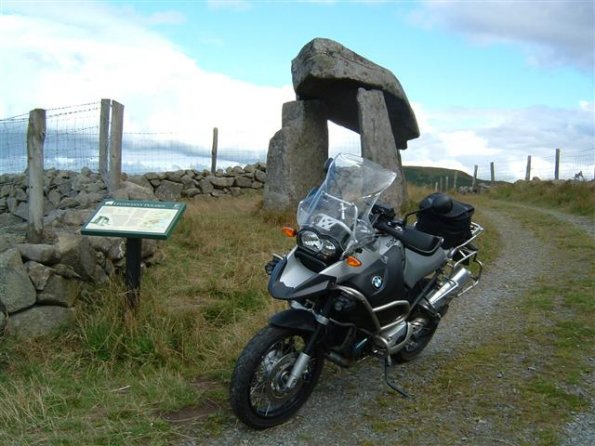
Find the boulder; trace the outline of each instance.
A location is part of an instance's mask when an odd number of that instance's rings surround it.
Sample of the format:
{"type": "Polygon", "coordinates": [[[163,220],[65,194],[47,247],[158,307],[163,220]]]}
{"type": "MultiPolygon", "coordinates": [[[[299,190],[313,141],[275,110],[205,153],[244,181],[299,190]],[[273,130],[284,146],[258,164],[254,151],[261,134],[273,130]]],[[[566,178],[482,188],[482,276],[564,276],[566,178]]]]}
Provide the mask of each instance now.
{"type": "Polygon", "coordinates": [[[169,180],[163,180],[160,185],[156,188],[155,192],[155,196],[161,199],[165,200],[174,201],[179,200],[183,188],[183,184],[178,182],[174,182],[169,180]]]}
{"type": "Polygon", "coordinates": [[[36,291],[28,275],[25,267],[22,262],[20,253],[17,249],[13,248],[0,254],[0,301],[8,313],[13,313],[33,305],[36,300],[36,291]]]}
{"type": "Polygon", "coordinates": [[[22,339],[37,337],[45,335],[65,325],[72,323],[74,314],[72,309],[59,306],[36,306],[25,311],[10,316],[6,325],[6,332],[10,335],[22,339]]]}
{"type": "Polygon", "coordinates": [[[292,63],[292,77],[294,89],[300,99],[320,99],[327,107],[328,119],[360,134],[356,96],[359,88],[372,89],[382,91],[388,111],[390,124],[395,138],[397,149],[406,149],[408,140],[419,137],[419,130],[414,113],[399,81],[390,71],[368,60],[338,43],[328,39],[316,38],[304,46],[292,63]]]}
{"type": "Polygon", "coordinates": [[[234,178],[230,177],[225,177],[209,176],[211,177],[207,177],[207,178],[215,188],[222,189],[231,187],[234,183],[234,178]]]}
{"type": "Polygon", "coordinates": [[[235,177],[235,181],[234,185],[239,188],[250,188],[252,184],[252,179],[248,177],[243,176],[235,177]]]}
{"type": "Polygon", "coordinates": [[[58,260],[58,254],[54,245],[46,244],[38,244],[24,243],[16,246],[21,256],[25,259],[48,265],[50,265],[58,260]]]}
{"type": "Polygon", "coordinates": [[[32,282],[37,290],[39,291],[43,290],[52,274],[53,269],[49,267],[37,262],[33,261],[29,261],[25,263],[25,264],[29,277],[32,282]]]}
{"type": "Polygon", "coordinates": [[[147,187],[143,187],[129,181],[122,181],[120,184],[120,188],[113,193],[113,198],[117,199],[132,200],[156,200],[155,195],[152,190],[147,187]]]}
{"type": "Polygon", "coordinates": [[[78,286],[77,281],[63,277],[63,276],[54,274],[49,279],[42,292],[38,293],[37,300],[40,304],[49,305],[56,305],[70,307],[74,305],[78,295],[78,286]]]}
{"type": "Polygon", "coordinates": [[[64,233],[57,236],[56,250],[61,263],[68,265],[84,280],[89,281],[93,281],[96,259],[95,251],[87,237],[75,234],[68,234],[64,233]]]}
{"type": "Polygon", "coordinates": [[[213,185],[207,178],[204,178],[200,180],[198,185],[203,194],[209,194],[214,190],[214,186],[213,185]]]}

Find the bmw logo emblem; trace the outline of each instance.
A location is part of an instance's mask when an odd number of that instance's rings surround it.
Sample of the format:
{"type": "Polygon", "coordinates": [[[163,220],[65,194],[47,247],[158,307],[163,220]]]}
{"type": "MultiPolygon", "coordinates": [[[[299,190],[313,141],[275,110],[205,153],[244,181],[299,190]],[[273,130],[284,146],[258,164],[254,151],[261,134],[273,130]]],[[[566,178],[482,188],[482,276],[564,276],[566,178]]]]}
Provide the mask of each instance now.
{"type": "Polygon", "coordinates": [[[374,276],[371,281],[373,287],[377,289],[380,289],[383,283],[383,278],[380,276],[374,276]]]}

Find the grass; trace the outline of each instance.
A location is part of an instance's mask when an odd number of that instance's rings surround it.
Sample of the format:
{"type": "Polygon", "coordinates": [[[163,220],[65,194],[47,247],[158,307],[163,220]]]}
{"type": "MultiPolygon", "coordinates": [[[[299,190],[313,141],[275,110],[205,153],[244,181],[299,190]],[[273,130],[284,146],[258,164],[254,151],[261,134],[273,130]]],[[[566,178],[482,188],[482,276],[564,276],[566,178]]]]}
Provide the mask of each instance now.
{"type": "MultiPolygon", "coordinates": [[[[419,393],[418,398],[412,401],[399,401],[399,418],[376,428],[378,432],[396,430],[405,432],[399,442],[405,445],[419,444],[418,432],[432,432],[435,428],[435,420],[442,414],[451,420],[454,413],[460,422],[440,426],[439,441],[443,444],[458,444],[461,438],[486,426],[486,432],[506,432],[509,440],[511,433],[515,438],[514,445],[560,445],[560,427],[570,420],[571,414],[588,408],[590,402],[576,388],[591,370],[587,359],[595,354],[595,330],[592,323],[595,318],[595,303],[593,299],[594,253],[595,245],[587,236],[569,227],[560,227],[553,218],[525,210],[509,209],[503,204],[480,199],[482,206],[498,207],[501,212],[508,212],[523,225],[529,228],[546,243],[551,243],[560,260],[560,268],[550,276],[545,277],[520,299],[510,303],[502,310],[502,316],[512,313],[520,316],[506,319],[505,329],[498,328],[498,323],[483,327],[492,334],[492,338],[478,346],[462,348],[453,355],[439,358],[440,370],[419,393]],[[416,432],[406,431],[412,422],[416,424],[416,432]],[[555,235],[550,230],[557,226],[555,235]]],[[[395,396],[381,396],[374,404],[395,405],[395,396]]],[[[498,438],[492,438],[494,444],[500,443],[498,438]]]]}
{"type": "MultiPolygon", "coordinates": [[[[170,240],[161,244],[162,262],[143,272],[140,307],[136,313],[126,311],[123,287],[118,281],[84,294],[75,326],[47,338],[18,343],[6,338],[0,341],[0,444],[36,445],[41,444],[152,445],[171,444],[185,437],[189,425],[215,436],[229,416],[227,405],[227,384],[237,355],[246,342],[280,306],[268,297],[263,267],[272,252],[286,252],[294,242],[281,236],[279,226],[295,224],[293,215],[263,212],[259,195],[246,197],[192,202],[170,240]]],[[[446,360],[445,373],[428,384],[428,397],[417,403],[401,403],[402,416],[393,423],[372,421],[379,432],[397,428],[411,416],[421,429],[435,430],[435,426],[425,425],[423,419],[438,410],[448,410],[469,398],[480,417],[490,420],[505,413],[504,423],[513,420],[521,430],[532,424],[544,429],[541,444],[554,444],[559,427],[571,410],[584,408],[584,400],[571,391],[586,370],[584,362],[576,359],[593,343],[592,320],[593,310],[591,276],[579,270],[546,280],[514,310],[526,313],[526,324],[513,328],[523,335],[512,340],[508,332],[475,350],[461,352],[446,360]],[[529,373],[518,375],[511,364],[519,363],[539,369],[539,376],[529,373]],[[509,392],[502,394],[501,381],[506,381],[509,392]],[[515,356],[519,350],[528,352],[526,357],[515,356]],[[519,413],[528,421],[517,421],[519,413]]],[[[571,246],[568,256],[578,260],[592,258],[592,245],[565,226],[553,238],[546,218],[541,219],[515,211],[519,218],[562,251],[571,246]]],[[[477,220],[488,229],[481,239],[482,259],[492,260],[500,253],[497,232],[481,212],[482,207],[495,205],[476,198],[477,220]]],[[[430,191],[410,187],[411,207],[430,191]]],[[[445,431],[445,439],[459,434],[468,425],[445,431]]],[[[392,399],[377,402],[392,405],[392,399]]],[[[568,268],[580,268],[570,261],[568,268]]]]}
{"type": "Polygon", "coordinates": [[[528,182],[522,181],[512,184],[500,185],[490,190],[490,195],[500,199],[509,200],[556,209],[579,215],[583,215],[592,217],[595,216],[595,182],[577,182],[568,180],[564,182],[544,181],[534,181],[528,182]]]}
{"type": "Polygon", "coordinates": [[[119,282],[115,282],[86,294],[74,327],[50,337],[21,343],[2,338],[0,351],[0,444],[166,444],[184,433],[179,425],[165,421],[181,410],[208,424],[227,399],[226,384],[236,357],[247,340],[277,308],[266,292],[266,278],[263,267],[272,252],[284,252],[293,242],[280,235],[279,224],[292,223],[293,216],[269,215],[260,209],[261,200],[257,195],[238,199],[197,202],[189,206],[172,239],[162,245],[163,258],[160,264],[143,273],[140,306],[136,313],[130,313],[125,306],[125,290],[119,282]]]}

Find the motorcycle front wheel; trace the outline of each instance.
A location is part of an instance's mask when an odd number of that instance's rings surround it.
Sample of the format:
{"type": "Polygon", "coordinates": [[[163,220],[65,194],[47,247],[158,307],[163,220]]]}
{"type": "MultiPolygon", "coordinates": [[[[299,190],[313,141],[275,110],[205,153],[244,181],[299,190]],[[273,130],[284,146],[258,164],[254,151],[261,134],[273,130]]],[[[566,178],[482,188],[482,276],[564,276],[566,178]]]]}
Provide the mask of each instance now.
{"type": "Polygon", "coordinates": [[[307,400],[316,385],[322,371],[324,361],[322,355],[317,352],[312,356],[303,375],[292,388],[287,388],[286,383],[295,362],[309,340],[310,333],[299,332],[293,329],[268,326],[260,331],[246,346],[238,359],[231,379],[230,402],[235,415],[245,424],[256,429],[263,429],[283,423],[293,416],[307,400]]]}

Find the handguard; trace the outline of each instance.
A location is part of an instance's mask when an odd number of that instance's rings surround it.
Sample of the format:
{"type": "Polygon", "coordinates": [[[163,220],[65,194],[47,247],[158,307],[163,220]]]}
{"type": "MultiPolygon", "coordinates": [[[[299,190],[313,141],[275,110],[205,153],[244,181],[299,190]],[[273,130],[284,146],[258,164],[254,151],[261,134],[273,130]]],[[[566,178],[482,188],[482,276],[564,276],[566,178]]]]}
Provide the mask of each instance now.
{"type": "Polygon", "coordinates": [[[272,254],[272,258],[265,266],[265,272],[269,277],[272,273],[275,267],[283,258],[282,256],[276,254],[272,254]]]}

